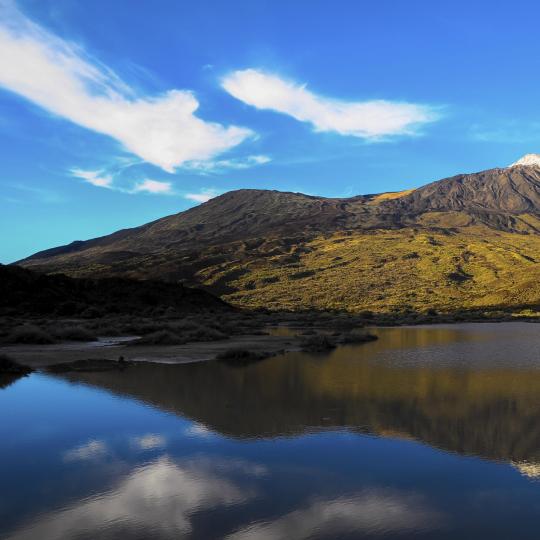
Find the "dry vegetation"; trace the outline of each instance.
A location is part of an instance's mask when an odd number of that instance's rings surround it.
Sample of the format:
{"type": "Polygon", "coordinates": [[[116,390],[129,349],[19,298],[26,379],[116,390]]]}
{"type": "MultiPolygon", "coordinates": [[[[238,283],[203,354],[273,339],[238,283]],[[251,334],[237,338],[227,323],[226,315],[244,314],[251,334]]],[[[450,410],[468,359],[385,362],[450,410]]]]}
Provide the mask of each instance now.
{"type": "Polygon", "coordinates": [[[454,231],[408,229],[345,233],[314,239],[300,247],[294,245],[289,254],[233,262],[205,268],[197,276],[200,281],[211,288],[216,282],[224,283],[233,291],[223,297],[228,301],[242,307],[299,310],[346,310],[350,312],[401,313],[414,312],[428,314],[476,310],[500,310],[533,316],[540,301],[540,237],[536,235],[501,232],[479,226],[473,226],[454,231]]]}
{"type": "Polygon", "coordinates": [[[74,341],[96,341],[98,337],[139,336],[138,340],[133,342],[134,345],[174,345],[197,342],[225,340],[235,335],[244,334],[262,334],[261,328],[271,319],[263,313],[256,314],[237,312],[231,312],[226,314],[204,314],[170,317],[145,317],[134,315],[111,315],[103,317],[80,319],[66,319],[35,317],[29,321],[25,318],[13,317],[0,318],[0,344],[49,344],[74,341]]]}

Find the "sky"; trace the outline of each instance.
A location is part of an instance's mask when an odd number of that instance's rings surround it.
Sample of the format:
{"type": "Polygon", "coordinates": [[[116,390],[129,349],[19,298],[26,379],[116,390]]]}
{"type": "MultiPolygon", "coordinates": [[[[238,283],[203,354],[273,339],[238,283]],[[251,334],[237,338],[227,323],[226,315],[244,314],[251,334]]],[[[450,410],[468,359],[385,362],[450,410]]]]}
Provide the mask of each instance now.
{"type": "Polygon", "coordinates": [[[534,1],[332,0],[192,0],[0,0],[0,263],[10,263],[43,249],[107,234],[188,209],[228,190],[247,188],[280,190],[335,197],[410,189],[444,177],[508,165],[526,153],[540,151],[540,115],[537,111],[540,77],[537,30],[540,4],[534,1]]]}

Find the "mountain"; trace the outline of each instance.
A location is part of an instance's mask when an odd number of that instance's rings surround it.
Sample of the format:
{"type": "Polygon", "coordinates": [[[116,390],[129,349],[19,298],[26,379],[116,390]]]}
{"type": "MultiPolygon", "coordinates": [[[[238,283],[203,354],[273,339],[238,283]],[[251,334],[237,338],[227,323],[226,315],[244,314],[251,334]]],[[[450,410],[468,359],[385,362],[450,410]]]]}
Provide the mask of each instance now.
{"type": "Polygon", "coordinates": [[[74,276],[124,276],[201,285],[235,303],[252,307],[375,310],[486,308],[533,308],[540,303],[540,291],[536,277],[540,238],[540,156],[528,155],[509,167],[459,175],[432,183],[414,190],[346,198],[328,198],[266,190],[240,190],[227,193],[197,207],[132,229],[122,230],[110,235],[40,252],[20,262],[24,266],[47,272],[61,272],[74,276]]]}

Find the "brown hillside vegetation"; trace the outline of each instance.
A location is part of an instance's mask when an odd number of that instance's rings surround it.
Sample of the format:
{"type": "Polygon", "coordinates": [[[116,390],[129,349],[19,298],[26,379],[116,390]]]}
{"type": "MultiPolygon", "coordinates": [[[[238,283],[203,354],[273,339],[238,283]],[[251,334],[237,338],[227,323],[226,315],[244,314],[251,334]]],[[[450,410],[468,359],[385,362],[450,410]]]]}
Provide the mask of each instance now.
{"type": "Polygon", "coordinates": [[[386,311],[424,311],[429,308],[446,311],[460,309],[504,307],[515,309],[535,307],[540,298],[540,265],[537,259],[540,253],[540,236],[495,232],[484,227],[472,227],[455,233],[427,232],[415,230],[377,231],[348,235],[336,234],[326,238],[317,238],[305,244],[303,250],[292,259],[288,256],[262,257],[250,261],[209,267],[197,274],[200,281],[211,288],[215,284],[225,283],[233,291],[223,296],[230,302],[249,307],[294,308],[334,309],[386,311]]]}

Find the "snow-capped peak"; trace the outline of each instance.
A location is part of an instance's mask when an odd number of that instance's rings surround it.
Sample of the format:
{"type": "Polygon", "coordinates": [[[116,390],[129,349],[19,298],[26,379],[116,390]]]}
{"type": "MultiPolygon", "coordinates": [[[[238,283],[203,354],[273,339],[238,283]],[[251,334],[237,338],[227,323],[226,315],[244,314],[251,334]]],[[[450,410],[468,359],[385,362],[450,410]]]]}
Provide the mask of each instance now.
{"type": "Polygon", "coordinates": [[[517,161],[511,164],[509,167],[522,166],[527,166],[540,167],[540,154],[530,153],[525,155],[517,161]]]}

